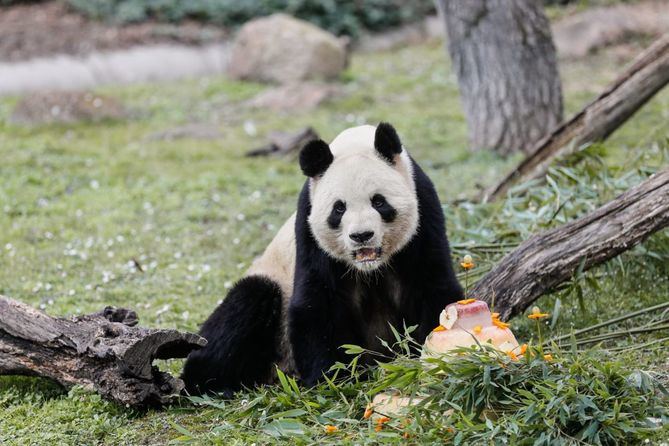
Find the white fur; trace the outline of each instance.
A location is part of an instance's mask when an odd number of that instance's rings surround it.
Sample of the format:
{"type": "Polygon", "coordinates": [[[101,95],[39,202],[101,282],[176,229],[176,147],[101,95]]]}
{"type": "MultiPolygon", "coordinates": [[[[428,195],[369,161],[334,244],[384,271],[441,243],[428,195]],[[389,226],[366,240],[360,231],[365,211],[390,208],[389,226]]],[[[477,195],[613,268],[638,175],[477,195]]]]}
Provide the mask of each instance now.
{"type": "Polygon", "coordinates": [[[321,248],[331,256],[345,262],[360,271],[371,271],[382,265],[395,253],[407,244],[416,232],[418,221],[418,206],[410,158],[404,149],[392,165],[381,157],[374,147],[375,127],[366,125],[345,130],[329,145],[335,159],[322,176],[310,180],[310,197],[312,206],[309,222],[313,234],[321,248]],[[356,262],[352,252],[360,246],[349,237],[351,233],[373,231],[375,236],[362,246],[382,249],[382,254],[375,262],[356,262]],[[372,206],[371,199],[378,192],[397,210],[397,217],[392,223],[386,223],[372,206]],[[347,206],[339,228],[332,230],[326,222],[336,200],[342,200],[347,206]]]}
{"type": "MultiPolygon", "coordinates": [[[[393,165],[382,159],[374,147],[374,138],[376,127],[367,125],[344,130],[329,145],[335,159],[323,176],[315,180],[310,180],[310,198],[312,206],[309,224],[320,247],[331,256],[343,261],[360,271],[370,271],[377,268],[408,243],[416,232],[419,218],[411,160],[405,149],[396,157],[393,165]],[[365,245],[382,248],[384,254],[375,262],[359,263],[354,261],[351,251],[357,247],[348,234],[373,230],[376,236],[365,245]],[[371,205],[371,198],[377,193],[382,194],[397,211],[397,218],[391,223],[385,223],[379,214],[371,205]],[[333,205],[336,200],[345,201],[347,208],[339,228],[333,231],[326,223],[333,205]]],[[[294,276],[295,258],[295,213],[283,226],[261,256],[253,264],[245,275],[262,275],[273,279],[280,285],[285,299],[291,296],[294,276]]]]}
{"type": "Polygon", "coordinates": [[[295,225],[296,215],[294,212],[280,229],[274,238],[267,247],[261,257],[256,258],[247,272],[245,276],[256,275],[261,275],[269,278],[278,283],[285,298],[292,296],[295,265],[296,248],[295,241],[295,225]]]}

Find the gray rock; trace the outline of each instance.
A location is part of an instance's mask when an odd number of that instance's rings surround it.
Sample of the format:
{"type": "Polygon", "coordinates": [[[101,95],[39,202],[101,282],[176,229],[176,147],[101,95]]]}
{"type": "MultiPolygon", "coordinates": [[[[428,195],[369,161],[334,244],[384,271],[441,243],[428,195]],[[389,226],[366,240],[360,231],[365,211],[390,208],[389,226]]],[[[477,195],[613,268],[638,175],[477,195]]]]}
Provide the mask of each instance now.
{"type": "Polygon", "coordinates": [[[356,50],[364,52],[369,52],[388,51],[404,47],[423,43],[432,40],[440,40],[445,38],[444,25],[442,21],[437,15],[427,17],[421,21],[405,24],[399,27],[387,31],[371,33],[364,33],[355,45],[356,50]]]}
{"type": "Polygon", "coordinates": [[[128,113],[122,103],[117,99],[89,92],[46,91],[28,94],[21,99],[15,107],[9,121],[14,124],[32,126],[50,124],[70,124],[80,122],[98,122],[106,120],[119,120],[127,117],[128,113]]]}
{"type": "Polygon", "coordinates": [[[558,53],[561,57],[572,58],[583,57],[599,48],[622,43],[631,36],[659,36],[669,28],[669,8],[666,2],[653,2],[622,4],[608,7],[593,8],[567,17],[557,22],[552,28],[554,40],[558,53]]]}
{"type": "Polygon", "coordinates": [[[337,78],[347,64],[347,42],[307,22],[282,14],[275,14],[270,16],[253,20],[245,24],[238,33],[232,47],[228,70],[228,75],[234,79],[283,84],[308,80],[331,80],[337,78]]]}
{"type": "Polygon", "coordinates": [[[260,108],[269,109],[275,111],[296,111],[311,110],[333,98],[342,95],[342,89],[339,85],[307,82],[306,83],[290,84],[275,87],[262,92],[248,101],[247,105],[253,108],[260,108]]]}

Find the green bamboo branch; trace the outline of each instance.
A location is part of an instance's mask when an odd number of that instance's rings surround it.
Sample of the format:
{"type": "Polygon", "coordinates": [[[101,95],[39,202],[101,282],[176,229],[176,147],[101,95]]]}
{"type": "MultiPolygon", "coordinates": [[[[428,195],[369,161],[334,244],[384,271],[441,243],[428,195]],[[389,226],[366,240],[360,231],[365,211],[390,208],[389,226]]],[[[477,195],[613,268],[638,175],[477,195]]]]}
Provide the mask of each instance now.
{"type": "Polygon", "coordinates": [[[569,338],[573,335],[576,336],[608,326],[654,311],[661,310],[665,308],[669,308],[669,301],[634,312],[615,318],[606,321],[601,323],[577,330],[571,333],[553,338],[546,342],[559,342],[569,338]]]}

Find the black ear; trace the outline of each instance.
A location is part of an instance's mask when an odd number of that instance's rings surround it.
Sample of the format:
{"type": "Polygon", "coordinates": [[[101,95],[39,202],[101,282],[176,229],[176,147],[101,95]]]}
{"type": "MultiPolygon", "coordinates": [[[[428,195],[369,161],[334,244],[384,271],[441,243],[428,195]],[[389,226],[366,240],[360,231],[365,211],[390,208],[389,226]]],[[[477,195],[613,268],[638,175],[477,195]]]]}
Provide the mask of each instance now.
{"type": "Polygon", "coordinates": [[[377,151],[382,157],[393,164],[395,155],[402,153],[402,145],[395,129],[391,124],[383,122],[376,127],[374,145],[377,151]]]}
{"type": "Polygon", "coordinates": [[[300,167],[305,175],[312,178],[324,173],[333,161],[334,158],[328,144],[319,139],[317,140],[313,140],[306,144],[301,150],[299,158],[300,167]]]}

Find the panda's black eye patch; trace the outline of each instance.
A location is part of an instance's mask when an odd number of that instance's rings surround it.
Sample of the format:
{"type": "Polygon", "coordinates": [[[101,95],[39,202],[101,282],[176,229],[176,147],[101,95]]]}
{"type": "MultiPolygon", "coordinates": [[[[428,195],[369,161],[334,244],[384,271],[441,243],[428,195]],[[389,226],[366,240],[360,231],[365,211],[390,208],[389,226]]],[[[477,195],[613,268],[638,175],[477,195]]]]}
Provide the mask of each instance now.
{"type": "Polygon", "coordinates": [[[373,208],[380,214],[384,222],[388,223],[393,222],[397,215],[396,209],[393,206],[389,204],[384,196],[380,194],[375,194],[371,199],[371,203],[373,208]]]}
{"type": "Polygon", "coordinates": [[[327,220],[328,225],[331,229],[335,229],[339,227],[342,218],[346,210],[346,204],[340,200],[337,200],[334,204],[327,220]]]}

